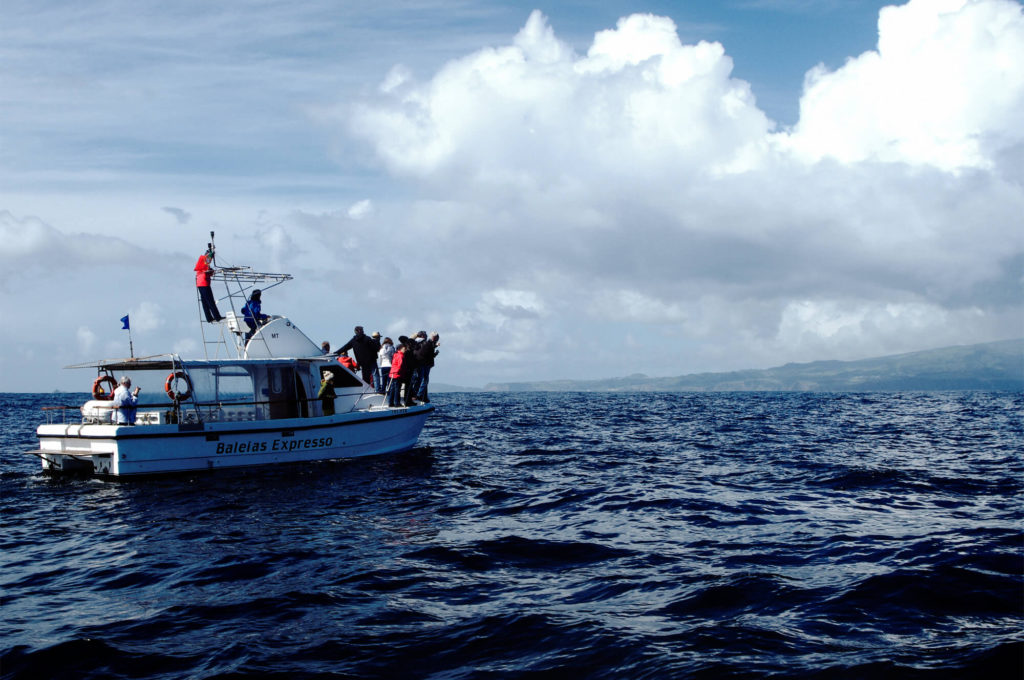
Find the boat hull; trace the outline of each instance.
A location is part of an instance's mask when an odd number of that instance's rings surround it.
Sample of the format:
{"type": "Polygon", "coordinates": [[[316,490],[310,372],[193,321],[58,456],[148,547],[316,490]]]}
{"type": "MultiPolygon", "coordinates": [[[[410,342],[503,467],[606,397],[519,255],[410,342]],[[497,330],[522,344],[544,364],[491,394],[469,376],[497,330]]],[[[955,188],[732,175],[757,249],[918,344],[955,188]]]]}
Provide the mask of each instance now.
{"type": "Polygon", "coordinates": [[[122,477],[174,473],[350,458],[395,453],[413,448],[433,407],[428,404],[399,409],[374,409],[327,416],[244,422],[216,422],[200,424],[123,426],[103,424],[41,425],[36,429],[41,448],[33,454],[40,456],[44,472],[73,473],[89,472],[103,476],[122,477]]]}

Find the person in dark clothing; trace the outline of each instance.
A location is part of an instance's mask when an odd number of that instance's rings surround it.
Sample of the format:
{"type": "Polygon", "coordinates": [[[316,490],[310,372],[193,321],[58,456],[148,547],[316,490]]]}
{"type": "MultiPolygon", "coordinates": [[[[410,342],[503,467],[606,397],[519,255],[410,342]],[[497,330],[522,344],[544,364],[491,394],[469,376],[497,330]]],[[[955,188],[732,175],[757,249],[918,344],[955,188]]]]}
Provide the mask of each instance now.
{"type": "Polygon", "coordinates": [[[403,344],[406,348],[405,357],[400,370],[400,386],[403,397],[403,402],[406,407],[414,405],[413,393],[411,387],[411,382],[416,368],[415,359],[413,355],[413,350],[415,346],[415,342],[406,337],[403,344]]]}
{"type": "Polygon", "coordinates": [[[405,393],[406,405],[414,404],[414,397],[417,387],[417,379],[419,376],[419,368],[420,364],[417,352],[419,348],[419,344],[417,340],[418,335],[411,338],[404,336],[400,336],[399,340],[407,349],[405,357],[403,361],[403,371],[407,373],[407,378],[405,382],[405,393]]]}
{"type": "Polygon", "coordinates": [[[356,326],[354,330],[355,335],[335,353],[340,355],[352,349],[356,361],[360,368],[363,381],[373,386],[373,375],[376,370],[377,353],[380,348],[379,342],[365,334],[362,326],[356,326]]]}
{"type": "Polygon", "coordinates": [[[418,376],[416,380],[416,388],[415,397],[418,402],[429,403],[428,387],[430,371],[434,365],[434,360],[438,353],[439,337],[438,333],[432,332],[429,338],[419,343],[416,351],[418,367],[418,376]]]}
{"type": "Polygon", "coordinates": [[[378,355],[375,359],[372,384],[378,393],[383,394],[384,392],[384,384],[380,377],[380,351],[382,347],[382,338],[380,333],[376,331],[371,335],[371,339],[377,348],[378,355]]]}

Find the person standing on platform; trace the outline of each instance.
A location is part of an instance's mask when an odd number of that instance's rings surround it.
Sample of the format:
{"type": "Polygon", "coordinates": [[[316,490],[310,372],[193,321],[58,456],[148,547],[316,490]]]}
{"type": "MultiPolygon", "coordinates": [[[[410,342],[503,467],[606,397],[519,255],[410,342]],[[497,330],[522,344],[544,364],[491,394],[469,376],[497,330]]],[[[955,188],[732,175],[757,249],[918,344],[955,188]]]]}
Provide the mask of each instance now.
{"type": "Polygon", "coordinates": [[[407,350],[403,365],[403,371],[408,372],[408,376],[404,395],[408,406],[412,402],[418,386],[417,381],[419,377],[419,363],[418,350],[420,345],[419,340],[419,334],[416,334],[412,337],[400,336],[400,342],[406,346],[407,350]]]}
{"type": "Polygon", "coordinates": [[[414,352],[416,345],[415,341],[403,335],[399,337],[400,345],[393,360],[391,375],[395,374],[394,362],[398,355],[398,352],[402,352],[402,359],[399,371],[399,377],[402,399],[405,406],[411,406],[415,405],[411,383],[416,369],[416,362],[414,352]]]}
{"type": "Polygon", "coordinates": [[[402,383],[402,366],[407,350],[406,346],[402,343],[400,337],[400,344],[393,355],[389,374],[390,382],[387,391],[387,400],[388,406],[393,408],[400,406],[400,399],[402,383]]]}
{"type": "Polygon", "coordinates": [[[372,383],[376,392],[383,394],[384,383],[380,379],[380,367],[379,362],[380,358],[379,354],[382,347],[382,336],[378,331],[374,331],[371,335],[371,340],[377,353],[372,374],[372,383]]]}
{"type": "Polygon", "coordinates": [[[373,374],[376,368],[377,353],[380,348],[379,342],[366,335],[362,326],[356,326],[354,330],[354,336],[336,352],[340,355],[352,348],[355,360],[361,369],[363,381],[373,386],[373,374]]]}
{"type": "Polygon", "coordinates": [[[218,309],[210,286],[211,276],[214,271],[212,263],[214,253],[213,249],[208,249],[198,260],[194,268],[196,275],[196,283],[206,321],[211,323],[223,319],[218,309]]]}
{"type": "Polygon", "coordinates": [[[378,393],[385,394],[387,389],[392,360],[395,350],[393,342],[390,337],[385,337],[382,344],[381,348],[378,352],[378,368],[377,373],[379,377],[379,382],[378,393]]]}
{"type": "Polygon", "coordinates": [[[134,425],[136,421],[137,407],[137,398],[140,391],[140,387],[136,387],[131,391],[132,384],[131,379],[123,375],[119,382],[119,386],[115,390],[113,395],[111,404],[115,410],[115,420],[116,424],[127,425],[134,425]]]}
{"type": "Polygon", "coordinates": [[[439,352],[437,348],[439,344],[439,336],[437,332],[432,332],[429,338],[420,343],[417,350],[418,368],[418,373],[417,386],[415,396],[416,400],[422,403],[429,403],[428,387],[430,371],[434,365],[435,358],[439,352]]]}

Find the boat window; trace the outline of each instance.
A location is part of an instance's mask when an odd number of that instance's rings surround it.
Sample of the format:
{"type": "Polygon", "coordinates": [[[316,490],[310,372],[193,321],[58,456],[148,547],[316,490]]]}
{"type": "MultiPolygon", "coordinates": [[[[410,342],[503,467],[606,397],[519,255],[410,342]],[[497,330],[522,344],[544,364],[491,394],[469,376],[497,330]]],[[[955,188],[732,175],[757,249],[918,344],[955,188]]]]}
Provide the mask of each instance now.
{"type": "Polygon", "coordinates": [[[251,402],[254,397],[254,389],[252,376],[242,367],[227,366],[220,369],[218,376],[217,400],[232,402],[251,402]]]}
{"type": "Polygon", "coordinates": [[[335,388],[352,387],[361,387],[362,384],[360,380],[342,368],[334,366],[320,367],[320,380],[323,381],[323,374],[328,371],[332,372],[335,378],[335,388]]]}
{"type": "Polygon", "coordinates": [[[198,367],[192,366],[187,370],[192,382],[194,399],[200,403],[208,402],[216,400],[217,390],[217,378],[215,369],[207,367],[198,367]]]}

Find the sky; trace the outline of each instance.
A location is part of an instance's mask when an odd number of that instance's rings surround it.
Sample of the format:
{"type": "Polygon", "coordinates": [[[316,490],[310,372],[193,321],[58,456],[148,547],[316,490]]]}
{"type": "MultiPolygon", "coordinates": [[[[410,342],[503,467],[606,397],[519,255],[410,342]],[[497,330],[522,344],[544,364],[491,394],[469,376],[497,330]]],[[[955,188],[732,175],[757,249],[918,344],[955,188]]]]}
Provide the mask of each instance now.
{"type": "Polygon", "coordinates": [[[495,382],[717,372],[819,360],[847,360],[1024,336],[1024,14],[1017,0],[916,0],[892,5],[866,0],[569,1],[546,6],[519,2],[280,0],[205,2],[4,0],[0,13],[0,392],[86,391],[93,376],[64,366],[128,354],[128,335],[118,319],[129,313],[135,355],[178,352],[188,359],[204,357],[192,267],[215,230],[218,261],[296,277],[264,295],[264,312],[286,315],[315,342],[346,342],[357,324],[393,337],[423,329],[440,333],[441,347],[432,381],[474,387],[495,382]]]}

